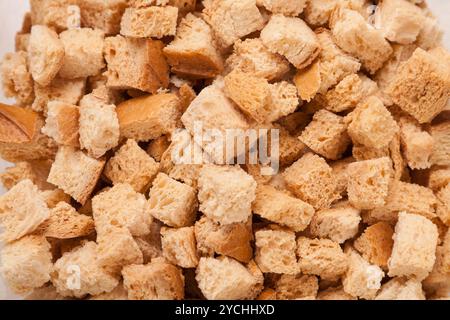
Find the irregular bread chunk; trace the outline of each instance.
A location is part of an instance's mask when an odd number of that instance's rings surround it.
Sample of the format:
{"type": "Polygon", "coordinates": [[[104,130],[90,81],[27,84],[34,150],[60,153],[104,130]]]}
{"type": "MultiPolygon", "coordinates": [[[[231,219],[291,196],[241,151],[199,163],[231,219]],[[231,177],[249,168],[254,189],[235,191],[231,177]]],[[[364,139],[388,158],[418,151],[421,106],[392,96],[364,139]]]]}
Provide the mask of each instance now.
{"type": "Polygon", "coordinates": [[[128,5],[129,0],[110,0],[106,1],[100,0],[85,0],[77,2],[80,7],[81,19],[82,25],[90,28],[103,30],[105,34],[112,35],[118,34],[120,30],[120,23],[123,14],[128,5]]]}
{"type": "Polygon", "coordinates": [[[445,225],[450,226],[450,181],[446,186],[441,189],[436,195],[438,199],[437,210],[437,215],[440,219],[445,225]]]}
{"type": "Polygon", "coordinates": [[[450,133],[450,122],[444,122],[431,126],[431,135],[433,139],[433,151],[431,157],[431,161],[433,165],[450,166],[450,143],[449,139],[450,133]]]}
{"type": "Polygon", "coordinates": [[[198,263],[197,249],[194,231],[194,227],[187,227],[183,228],[161,228],[161,237],[163,256],[170,262],[183,268],[195,268],[198,263]]]}
{"type": "Polygon", "coordinates": [[[408,166],[412,169],[426,169],[431,167],[431,159],[433,152],[434,141],[432,136],[418,125],[414,119],[406,118],[402,118],[400,121],[400,127],[401,139],[404,155],[408,163],[408,166]]]}
{"type": "Polygon", "coordinates": [[[45,126],[40,131],[55,140],[59,144],[68,146],[79,147],[79,118],[80,116],[79,107],[74,105],[59,101],[54,100],[49,102],[47,105],[47,116],[45,126]]]}
{"type": "Polygon", "coordinates": [[[424,300],[426,299],[420,282],[413,279],[409,280],[402,278],[394,278],[382,286],[380,291],[374,300],[424,300]]]}
{"type": "Polygon", "coordinates": [[[319,287],[318,280],[316,276],[298,274],[294,275],[282,274],[275,284],[276,298],[278,300],[295,300],[310,297],[316,297],[319,287]]]}
{"type": "Polygon", "coordinates": [[[26,105],[33,103],[34,97],[34,86],[32,76],[27,63],[27,53],[23,51],[13,53],[9,53],[4,56],[1,64],[2,86],[6,98],[15,98],[18,103],[26,105]]]}
{"type": "Polygon", "coordinates": [[[134,38],[156,38],[160,39],[166,36],[174,36],[176,32],[178,13],[178,8],[170,6],[159,7],[155,6],[143,8],[130,8],[126,9],[122,17],[121,24],[121,29],[120,33],[124,36],[134,38]]]}

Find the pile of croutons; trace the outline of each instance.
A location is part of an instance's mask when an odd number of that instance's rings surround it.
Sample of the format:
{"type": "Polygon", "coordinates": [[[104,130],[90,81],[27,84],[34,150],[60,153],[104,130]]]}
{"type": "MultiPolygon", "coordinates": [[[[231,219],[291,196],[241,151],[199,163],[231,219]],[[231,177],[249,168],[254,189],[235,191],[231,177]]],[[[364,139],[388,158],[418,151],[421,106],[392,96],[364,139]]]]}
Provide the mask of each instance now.
{"type": "Polygon", "coordinates": [[[320,300],[387,299],[449,299],[450,289],[450,53],[441,45],[442,31],[423,0],[227,0],[30,0],[31,10],[16,37],[16,51],[5,56],[0,66],[4,95],[17,100],[15,105],[0,104],[0,156],[13,164],[0,177],[8,192],[0,197],[1,275],[12,291],[29,299],[316,299],[320,300]],[[195,138],[198,123],[219,133],[235,129],[247,131],[265,128],[278,131],[278,152],[279,170],[248,161],[236,164],[210,154],[216,144],[195,138]],[[173,158],[188,147],[201,153],[200,162],[180,163],[173,158]]]}

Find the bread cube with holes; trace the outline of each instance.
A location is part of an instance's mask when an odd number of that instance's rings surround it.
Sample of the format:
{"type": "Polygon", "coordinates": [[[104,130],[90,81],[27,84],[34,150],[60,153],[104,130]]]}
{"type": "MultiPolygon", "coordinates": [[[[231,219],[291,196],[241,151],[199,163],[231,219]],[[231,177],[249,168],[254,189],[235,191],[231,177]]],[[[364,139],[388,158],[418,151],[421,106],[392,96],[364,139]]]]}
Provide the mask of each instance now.
{"type": "Polygon", "coordinates": [[[339,0],[316,0],[314,1],[308,1],[304,10],[304,14],[305,20],[308,24],[315,26],[322,26],[326,25],[329,21],[331,14],[339,0]]]}
{"type": "Polygon", "coordinates": [[[194,230],[194,227],[172,228],[163,227],[161,230],[161,239],[163,255],[169,262],[183,268],[195,268],[198,263],[198,259],[196,241],[194,230]]]}
{"type": "Polygon", "coordinates": [[[433,139],[434,144],[433,145],[433,149],[431,157],[431,162],[433,165],[446,166],[450,166],[450,143],[449,139],[450,133],[450,122],[443,122],[438,124],[432,125],[430,133],[433,139]]]}
{"type": "Polygon", "coordinates": [[[436,210],[437,215],[440,219],[445,225],[450,226],[450,183],[449,183],[444,187],[436,194],[438,201],[437,208],[437,212],[436,210]]]}
{"type": "Polygon", "coordinates": [[[90,28],[103,30],[108,35],[114,35],[120,33],[120,24],[123,13],[129,4],[127,0],[100,1],[98,0],[82,0],[84,1],[77,1],[80,8],[81,19],[82,25],[90,28]]]}
{"type": "Polygon", "coordinates": [[[446,185],[450,183],[450,168],[448,167],[443,167],[435,166],[430,169],[428,179],[428,184],[427,186],[435,192],[446,186],[446,185]]]}
{"type": "Polygon", "coordinates": [[[306,5],[307,1],[305,0],[301,0],[297,1],[293,0],[257,0],[258,5],[263,7],[274,14],[282,14],[286,16],[297,16],[302,13],[306,5]]]}
{"type": "Polygon", "coordinates": [[[157,219],[172,227],[187,227],[193,225],[197,214],[197,208],[198,206],[196,193],[194,189],[188,185],[177,181],[171,178],[164,173],[160,173],[153,182],[153,186],[150,190],[148,205],[148,213],[157,219]]]}
{"type": "Polygon", "coordinates": [[[149,6],[151,7],[135,8],[127,8],[122,16],[120,33],[124,36],[134,38],[156,38],[160,39],[166,36],[174,36],[176,32],[178,13],[178,8],[171,6],[157,7],[159,6],[149,6]]]}
{"type": "Polygon", "coordinates": [[[1,62],[2,88],[6,98],[12,98],[16,99],[18,103],[27,105],[33,103],[34,98],[35,96],[33,79],[27,63],[27,53],[23,51],[13,53],[9,53],[4,56],[1,62]]]}
{"type": "Polygon", "coordinates": [[[59,32],[66,30],[69,26],[70,11],[69,6],[74,5],[74,1],[64,0],[30,0],[31,18],[31,23],[34,25],[45,25],[59,32]]]}
{"type": "Polygon", "coordinates": [[[80,112],[78,106],[59,101],[49,101],[47,105],[47,116],[45,125],[42,129],[43,133],[52,138],[59,144],[68,146],[79,147],[79,124],[80,112]]]}
{"type": "Polygon", "coordinates": [[[402,118],[400,121],[400,127],[401,141],[405,157],[408,163],[408,166],[412,169],[426,169],[431,167],[431,159],[433,151],[433,147],[434,143],[433,138],[427,131],[423,130],[414,119],[406,118],[402,118]]]}
{"type": "Polygon", "coordinates": [[[426,300],[425,295],[423,291],[421,282],[414,279],[408,279],[397,277],[392,279],[383,285],[380,290],[375,299],[376,300],[426,300]]]}

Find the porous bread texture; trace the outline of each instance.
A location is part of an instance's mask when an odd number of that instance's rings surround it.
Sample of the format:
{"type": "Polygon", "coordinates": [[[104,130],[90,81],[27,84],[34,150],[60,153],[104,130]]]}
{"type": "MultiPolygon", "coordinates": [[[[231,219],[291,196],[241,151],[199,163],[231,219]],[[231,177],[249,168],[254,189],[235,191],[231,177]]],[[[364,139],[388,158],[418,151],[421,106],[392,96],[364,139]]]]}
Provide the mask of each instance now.
{"type": "Polygon", "coordinates": [[[449,183],[450,183],[450,167],[445,167],[433,166],[429,171],[428,182],[427,186],[431,189],[436,192],[443,188],[444,187],[449,183]]]}
{"type": "Polygon", "coordinates": [[[438,200],[437,209],[436,211],[437,215],[440,219],[445,225],[450,226],[450,181],[446,186],[441,189],[436,195],[438,200]]]}
{"type": "Polygon", "coordinates": [[[286,16],[297,16],[301,14],[307,4],[308,0],[298,0],[300,1],[292,0],[257,0],[257,5],[262,6],[269,11],[275,14],[282,14],[286,16]]]}
{"type": "Polygon", "coordinates": [[[69,26],[68,24],[70,13],[67,6],[75,4],[72,0],[30,0],[31,17],[31,21],[32,25],[45,25],[59,32],[66,30],[69,26]]]}
{"type": "Polygon", "coordinates": [[[350,294],[346,293],[342,287],[331,287],[319,292],[317,295],[317,300],[357,300],[357,298],[350,295],[350,294]]]}
{"type": "Polygon", "coordinates": [[[50,250],[50,246],[45,237],[36,235],[28,235],[16,241],[5,245],[2,249],[0,257],[1,261],[0,272],[4,280],[13,291],[18,294],[25,294],[36,288],[41,287],[50,280],[50,273],[52,270],[52,256],[50,250]]]}
{"type": "Polygon", "coordinates": [[[256,196],[256,183],[253,178],[239,167],[227,166],[206,165],[201,169],[198,181],[199,193],[198,191],[198,198],[200,205],[199,210],[214,221],[223,225],[244,222],[252,215],[251,206],[256,196]]]}
{"type": "Polygon", "coordinates": [[[52,100],[47,105],[47,116],[45,125],[41,130],[44,134],[52,138],[57,143],[60,145],[64,145],[76,147],[79,147],[79,122],[80,114],[79,107],[75,105],[55,100],[52,100]]]}
{"type": "Polygon", "coordinates": [[[245,266],[230,258],[226,257],[213,258],[201,257],[196,272],[196,278],[199,287],[204,296],[209,300],[239,300],[254,299],[259,294],[263,287],[264,278],[261,272],[256,265],[252,262],[245,266]]]}
{"type": "Polygon", "coordinates": [[[434,141],[432,136],[427,131],[423,130],[420,125],[418,125],[414,119],[406,118],[402,118],[400,121],[400,128],[401,140],[404,156],[408,162],[408,166],[412,169],[426,169],[431,167],[431,159],[433,151],[434,141]]]}
{"type": "Polygon", "coordinates": [[[274,288],[275,286],[276,298],[278,300],[296,300],[311,297],[315,298],[319,289],[318,279],[316,276],[306,275],[300,273],[296,275],[282,274],[280,277],[275,283],[274,288]]]}
{"type": "Polygon", "coordinates": [[[7,243],[9,243],[19,239],[26,235],[30,234],[38,228],[40,224],[49,218],[50,213],[46,203],[45,202],[38,189],[31,180],[26,179],[20,182],[8,191],[7,193],[0,197],[0,225],[4,230],[1,235],[1,239],[7,243]]]}
{"type": "Polygon", "coordinates": [[[195,268],[198,264],[198,259],[196,241],[194,227],[174,228],[169,228],[163,227],[161,230],[161,239],[163,255],[169,262],[182,268],[195,268]]]}
{"type": "Polygon", "coordinates": [[[303,13],[305,21],[309,24],[315,26],[322,26],[327,24],[330,18],[331,14],[339,0],[317,0],[313,1],[307,1],[306,6],[303,13]]]}
{"type": "Polygon", "coordinates": [[[384,284],[381,288],[380,292],[376,296],[375,300],[426,300],[425,294],[422,289],[422,284],[418,281],[414,279],[410,279],[400,278],[397,277],[384,284]]]}
{"type": "Polygon", "coordinates": [[[29,179],[37,186],[39,190],[49,190],[55,187],[46,181],[49,173],[50,168],[52,163],[51,160],[36,160],[38,161],[21,162],[17,162],[11,167],[7,167],[4,172],[0,174],[0,180],[4,187],[8,190],[10,189],[18,183],[23,180],[29,179]]]}
{"type": "Polygon", "coordinates": [[[6,98],[13,98],[17,99],[18,103],[27,105],[33,103],[34,97],[35,97],[33,80],[27,62],[27,53],[23,51],[12,53],[8,53],[3,57],[1,65],[2,87],[6,98]]]}
{"type": "Polygon", "coordinates": [[[90,28],[103,30],[108,35],[114,35],[119,33],[120,29],[120,24],[122,16],[128,4],[128,0],[111,0],[107,1],[97,0],[82,0],[84,1],[77,1],[80,8],[81,20],[82,25],[90,28]]]}
{"type": "Polygon", "coordinates": [[[449,139],[450,127],[450,122],[444,122],[431,126],[430,133],[433,139],[434,144],[433,145],[433,149],[431,157],[431,163],[434,165],[446,166],[450,166],[450,143],[449,139]]]}

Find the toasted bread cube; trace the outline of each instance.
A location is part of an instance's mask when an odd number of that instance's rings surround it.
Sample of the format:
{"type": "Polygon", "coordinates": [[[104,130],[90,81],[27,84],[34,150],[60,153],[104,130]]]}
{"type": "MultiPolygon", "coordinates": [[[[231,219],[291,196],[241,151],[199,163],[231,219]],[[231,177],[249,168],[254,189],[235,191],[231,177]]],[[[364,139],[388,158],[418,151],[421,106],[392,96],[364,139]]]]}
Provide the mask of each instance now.
{"type": "MultiPolygon", "coordinates": [[[[280,125],[274,125],[274,129],[279,130],[279,162],[281,166],[289,166],[296,161],[306,152],[307,148],[305,144],[298,139],[298,137],[291,135],[285,128],[280,125]]],[[[265,177],[270,177],[269,175],[265,177]]]]}
{"type": "Polygon", "coordinates": [[[150,226],[150,232],[148,235],[141,237],[134,237],[134,239],[138,245],[143,254],[144,264],[146,264],[152,260],[156,258],[163,257],[162,252],[161,236],[160,231],[163,225],[163,223],[159,221],[154,219],[150,226]]]}
{"type": "Polygon", "coordinates": [[[64,202],[70,204],[71,202],[71,198],[70,196],[66,194],[60,189],[51,189],[53,190],[48,190],[41,192],[41,194],[50,210],[56,207],[60,202],[64,202]]]}
{"type": "Polygon", "coordinates": [[[35,81],[43,86],[48,86],[58,73],[63,64],[65,53],[63,42],[58,38],[58,34],[45,26],[36,25],[32,27],[29,43],[28,55],[29,59],[30,71],[35,81]]]}
{"type": "Polygon", "coordinates": [[[0,174],[0,180],[4,187],[8,190],[10,189],[18,183],[23,180],[29,179],[37,186],[39,190],[47,190],[52,189],[55,187],[46,181],[49,173],[52,162],[51,160],[37,160],[39,161],[21,162],[15,163],[14,167],[9,167],[5,168],[4,172],[0,174]]]}
{"type": "Polygon", "coordinates": [[[193,225],[197,211],[197,199],[195,190],[191,187],[187,185],[174,180],[169,177],[164,173],[160,173],[153,182],[153,185],[150,191],[150,195],[148,212],[155,218],[172,227],[185,227],[193,225]]]}
{"type": "Polygon", "coordinates": [[[252,222],[251,217],[246,223],[237,223],[224,225],[222,226],[205,216],[204,216],[195,223],[195,235],[197,243],[197,248],[200,254],[208,256],[212,256],[216,253],[222,255],[231,257],[243,263],[247,263],[253,258],[253,250],[251,244],[253,239],[252,226],[252,222]]]}
{"type": "Polygon", "coordinates": [[[124,287],[122,283],[118,283],[120,284],[112,291],[107,293],[103,293],[89,298],[89,300],[102,300],[106,301],[115,300],[123,301],[128,300],[128,294],[124,287]]]}
{"type": "Polygon", "coordinates": [[[286,17],[278,14],[272,16],[269,22],[261,33],[261,39],[264,44],[270,51],[284,56],[298,69],[302,69],[310,65],[315,58],[319,55],[321,49],[317,38],[315,34],[304,21],[298,18],[286,17]]]}
{"type": "Polygon", "coordinates": [[[363,66],[369,73],[373,74],[383,66],[384,62],[388,60],[393,51],[389,43],[385,40],[382,32],[374,28],[366,21],[362,15],[355,11],[344,8],[341,8],[334,11],[331,18],[330,24],[333,35],[336,42],[341,48],[361,61],[363,66]]]}
{"type": "Polygon", "coordinates": [[[178,75],[195,78],[211,78],[217,76],[223,69],[223,59],[216,47],[211,29],[207,23],[200,18],[189,13],[181,22],[178,27],[176,37],[169,45],[164,48],[164,52],[172,71],[178,75]]]}
{"type": "Polygon", "coordinates": [[[34,235],[29,235],[18,240],[3,247],[0,255],[2,263],[0,270],[1,275],[10,288],[17,294],[23,294],[27,293],[33,289],[41,287],[50,280],[50,273],[52,270],[52,262],[51,247],[45,237],[34,235]]]}
{"type": "Polygon", "coordinates": [[[438,240],[438,233],[436,225],[426,218],[415,214],[411,214],[404,212],[400,212],[398,220],[393,238],[394,242],[392,253],[388,263],[389,272],[389,276],[399,276],[416,277],[420,280],[424,279],[432,271],[436,258],[435,254],[438,240]]]}
{"type": "Polygon", "coordinates": [[[341,244],[347,240],[352,238],[359,232],[359,224],[361,220],[360,211],[348,205],[345,206],[322,210],[315,213],[311,220],[310,229],[311,235],[321,238],[328,238],[341,244]]]}
{"type": "Polygon", "coordinates": [[[306,5],[307,0],[297,0],[299,1],[293,0],[257,0],[257,4],[263,7],[274,14],[282,14],[286,16],[296,16],[300,15],[303,11],[306,5]]]}
{"type": "Polygon", "coordinates": [[[209,300],[235,300],[254,299],[259,294],[263,287],[264,278],[261,272],[253,262],[245,266],[234,260],[227,257],[211,258],[201,257],[196,273],[196,278],[199,287],[204,296],[209,300]]]}
{"type": "Polygon", "coordinates": [[[169,84],[169,68],[163,54],[162,50],[164,46],[161,41],[146,39],[137,39],[127,38],[120,36],[106,38],[105,43],[105,58],[107,62],[108,69],[106,74],[108,79],[107,86],[116,89],[136,89],[154,94],[161,88],[167,88],[169,84]]]}
{"type": "Polygon", "coordinates": [[[450,183],[450,168],[448,167],[432,167],[429,172],[428,183],[428,187],[434,191],[436,192],[450,183]]]}
{"type": "Polygon", "coordinates": [[[347,173],[348,165],[354,161],[353,157],[349,157],[344,159],[333,162],[330,165],[333,171],[333,175],[334,175],[337,183],[337,187],[336,189],[338,194],[342,195],[341,196],[346,194],[347,190],[348,182],[348,177],[347,173]]]}
{"type": "Polygon", "coordinates": [[[151,141],[148,146],[146,152],[147,150],[147,154],[157,162],[161,162],[161,160],[165,152],[169,147],[171,143],[168,136],[164,135],[151,141]]]}
{"type": "Polygon", "coordinates": [[[80,145],[82,149],[86,149],[89,155],[95,158],[100,158],[109,150],[117,146],[119,142],[120,131],[119,130],[119,121],[117,115],[115,106],[107,104],[91,95],[87,95],[81,100],[79,112],[80,113],[79,122],[80,145]]]}
{"type": "Polygon", "coordinates": [[[285,75],[289,72],[290,68],[288,61],[280,55],[271,52],[264,45],[260,38],[255,39],[237,40],[234,45],[234,53],[226,60],[227,69],[232,70],[236,69],[247,73],[251,73],[259,77],[263,77],[270,81],[281,79],[285,75]]]}
{"type": "Polygon", "coordinates": [[[450,143],[449,139],[450,131],[450,122],[444,122],[431,126],[431,135],[433,139],[434,143],[433,148],[431,159],[432,164],[435,165],[450,166],[450,143]]]}
{"type": "Polygon", "coordinates": [[[304,14],[305,20],[308,24],[315,26],[320,26],[327,25],[329,21],[331,14],[339,0],[316,0],[314,1],[308,1],[304,10],[304,14]]]}
{"type": "Polygon", "coordinates": [[[293,113],[299,105],[299,99],[296,86],[286,81],[282,81],[269,85],[271,100],[270,107],[270,111],[267,117],[266,122],[272,122],[277,121],[283,117],[293,113]]]}
{"type": "Polygon", "coordinates": [[[252,177],[239,167],[223,166],[204,166],[201,170],[198,182],[199,190],[198,197],[200,204],[200,211],[213,220],[223,225],[234,223],[245,222],[252,215],[251,206],[256,196],[256,183],[252,177]]]}
{"type": "Polygon", "coordinates": [[[97,233],[100,235],[107,232],[111,225],[127,228],[133,236],[144,236],[150,233],[150,226],[153,220],[146,211],[146,201],[145,196],[139,193],[135,192],[131,186],[127,184],[116,184],[115,186],[106,191],[104,191],[92,198],[92,206],[96,229],[97,233]]]}
{"type": "Polygon", "coordinates": [[[308,153],[289,167],[283,174],[284,179],[288,187],[297,197],[313,206],[316,209],[329,208],[332,202],[340,198],[339,194],[337,192],[337,183],[333,176],[333,172],[331,168],[324,159],[311,153],[308,153]]]}
{"type": "Polygon", "coordinates": [[[299,258],[299,265],[300,269],[303,274],[315,275],[319,276],[323,279],[333,280],[339,277],[347,270],[347,259],[338,243],[327,239],[310,239],[303,237],[299,237],[297,240],[297,247],[296,251],[299,258]]]}
{"type": "Polygon", "coordinates": [[[65,202],[59,202],[56,206],[50,209],[49,218],[39,226],[38,233],[44,235],[42,236],[58,239],[69,239],[87,236],[91,234],[95,229],[94,220],[90,217],[86,215],[80,214],[69,204],[65,202]]]}
{"type": "Polygon", "coordinates": [[[348,129],[348,133],[354,142],[372,148],[382,148],[388,145],[393,139],[400,129],[390,113],[379,98],[372,96],[359,106],[348,116],[347,121],[349,122],[348,129]]]}
{"type": "Polygon", "coordinates": [[[138,192],[146,192],[159,171],[159,164],[142,149],[139,146],[134,140],[129,139],[115,154],[107,163],[104,172],[105,176],[113,182],[113,184],[124,183],[128,183],[138,192]]]}
{"type": "Polygon", "coordinates": [[[380,267],[384,270],[387,270],[387,266],[388,260],[392,253],[393,241],[392,237],[394,233],[393,229],[387,222],[379,222],[366,228],[363,234],[356,239],[354,243],[355,248],[367,261],[380,267]]]}
{"type": "Polygon", "coordinates": [[[0,198],[0,225],[4,230],[1,236],[2,240],[6,242],[11,242],[35,231],[41,223],[48,219],[50,213],[46,204],[37,187],[29,180],[23,180],[16,185],[0,198]]]}
{"type": "Polygon", "coordinates": [[[408,60],[400,66],[396,75],[388,88],[388,92],[394,103],[398,105],[401,109],[412,116],[421,123],[425,123],[429,122],[445,108],[448,99],[450,95],[450,74],[449,69],[444,62],[444,60],[419,48],[418,48],[408,60]]]}
{"type": "Polygon", "coordinates": [[[422,284],[424,289],[428,295],[432,294],[437,295],[441,292],[443,292],[443,296],[446,296],[449,288],[450,275],[449,271],[450,267],[450,246],[449,237],[450,233],[447,232],[447,235],[442,245],[438,246],[436,250],[436,260],[433,269],[429,275],[423,280],[422,284]]]}
{"type": "Polygon", "coordinates": [[[314,114],[313,120],[305,129],[299,139],[315,152],[329,159],[334,160],[339,159],[346,150],[350,143],[350,139],[347,133],[347,126],[344,122],[344,118],[326,110],[320,110],[314,114]]]}
{"type": "Polygon", "coordinates": [[[279,230],[263,229],[255,232],[255,240],[256,252],[255,261],[263,273],[296,274],[300,271],[295,252],[296,247],[295,236],[295,232],[281,229],[279,230]]]}
{"type": "Polygon", "coordinates": [[[80,112],[78,106],[56,100],[54,101],[50,101],[47,105],[47,116],[45,125],[41,131],[61,145],[79,147],[79,122],[80,112]]]}
{"type": "Polygon", "coordinates": [[[373,209],[384,206],[389,192],[389,185],[393,175],[392,163],[391,159],[387,157],[350,163],[347,170],[348,182],[347,192],[350,203],[356,208],[366,210],[373,209]]]}
{"type": "Polygon", "coordinates": [[[435,17],[431,16],[427,16],[424,18],[422,18],[422,27],[417,38],[416,42],[417,46],[424,49],[424,50],[428,50],[442,45],[443,35],[444,33],[440,26],[439,22],[435,17]]]}
{"type": "Polygon", "coordinates": [[[131,300],[182,300],[184,297],[184,277],[181,270],[171,264],[167,263],[162,260],[157,259],[146,265],[133,265],[127,266],[121,271],[124,279],[124,286],[128,292],[128,298],[131,300]]]}
{"type": "Polygon", "coordinates": [[[176,128],[180,116],[179,107],[179,98],[174,94],[167,93],[141,97],[125,101],[117,106],[116,111],[118,116],[120,127],[120,131],[122,136],[129,139],[134,139],[137,141],[146,141],[158,138],[163,135],[170,133],[176,128]]]}
{"type": "Polygon", "coordinates": [[[310,297],[316,297],[319,287],[318,280],[316,276],[298,274],[296,275],[282,274],[279,279],[275,282],[276,300],[295,300],[310,297]]]}
{"type": "Polygon", "coordinates": [[[176,228],[163,228],[161,230],[161,238],[163,255],[169,262],[184,268],[194,268],[198,265],[198,260],[196,242],[194,231],[194,227],[176,228]]]}
{"type": "Polygon", "coordinates": [[[156,38],[160,39],[166,36],[174,36],[176,32],[178,13],[178,8],[170,6],[159,7],[157,6],[149,6],[151,7],[139,8],[130,8],[126,9],[122,17],[121,24],[121,30],[120,32],[123,36],[135,38],[156,38]]]}
{"type": "Polygon", "coordinates": [[[422,289],[422,284],[418,281],[414,279],[409,280],[404,278],[394,278],[382,286],[380,291],[376,296],[375,300],[426,300],[424,293],[422,289]]]}
{"type": "Polygon", "coordinates": [[[111,292],[117,286],[119,282],[118,278],[112,275],[99,265],[98,254],[98,247],[95,242],[89,241],[69,252],[64,253],[62,257],[55,262],[51,276],[51,280],[57,291],[61,296],[68,297],[82,298],[89,294],[94,296],[105,292],[111,292]]]}
{"type": "Polygon", "coordinates": [[[227,48],[235,43],[239,39],[254,32],[262,29],[264,25],[264,20],[256,5],[256,0],[243,0],[237,2],[233,0],[210,0],[203,3],[205,7],[203,11],[205,20],[210,24],[221,47],[227,48]]]}
{"type": "Polygon", "coordinates": [[[73,80],[63,79],[56,77],[49,86],[45,87],[39,86],[37,83],[35,86],[35,92],[36,98],[32,105],[32,109],[36,111],[41,112],[47,113],[47,106],[49,102],[55,100],[73,105],[77,105],[78,103],[84,95],[86,86],[86,82],[85,79],[77,79],[73,80]]]}
{"type": "Polygon", "coordinates": [[[257,187],[256,198],[252,206],[253,212],[268,220],[290,228],[296,232],[304,231],[309,224],[314,214],[314,208],[301,200],[293,197],[286,193],[278,190],[271,186],[265,185],[261,185],[257,187]]]}
{"type": "Polygon", "coordinates": [[[348,263],[348,270],[344,275],[342,281],[344,291],[352,296],[368,300],[374,299],[381,286],[381,281],[384,277],[384,273],[378,266],[370,264],[353,249],[349,248],[346,252],[348,263]]]}
{"type": "Polygon", "coordinates": [[[93,159],[82,152],[78,151],[71,147],[64,147],[64,146],[59,149],[54,162],[51,168],[47,181],[57,186],[72,197],[81,204],[85,203],[91,194],[99,179],[106,161],[99,159],[93,159]]]}
{"type": "Polygon", "coordinates": [[[27,63],[27,53],[23,51],[13,53],[9,53],[4,56],[1,64],[2,82],[3,91],[6,98],[15,98],[19,104],[30,105],[34,99],[34,86],[32,76],[27,63]]]}
{"type": "Polygon", "coordinates": [[[317,294],[317,300],[356,300],[358,299],[354,297],[344,291],[342,287],[330,287],[325,290],[321,291],[317,294]]]}
{"type": "Polygon", "coordinates": [[[99,0],[84,0],[82,1],[77,1],[80,7],[81,19],[82,25],[90,28],[103,30],[107,35],[114,35],[119,33],[121,19],[124,12],[128,5],[128,0],[111,0],[107,1],[99,0]]]}
{"type": "Polygon", "coordinates": [[[439,191],[436,196],[437,196],[438,201],[437,208],[437,212],[436,210],[437,215],[440,219],[445,225],[450,226],[450,183],[449,183],[439,191]]]}
{"type": "Polygon", "coordinates": [[[420,125],[418,125],[414,119],[410,119],[402,118],[400,121],[400,126],[401,140],[404,154],[410,168],[413,169],[426,169],[431,167],[431,160],[434,142],[432,136],[427,132],[421,129],[420,125]]]}
{"type": "Polygon", "coordinates": [[[405,0],[385,0],[380,5],[375,15],[375,26],[383,32],[384,37],[390,41],[399,43],[404,45],[412,43],[416,40],[423,26],[424,15],[419,7],[405,0]]]}
{"type": "Polygon", "coordinates": [[[69,6],[75,4],[74,1],[66,0],[30,0],[31,15],[31,19],[32,25],[45,25],[59,32],[68,28],[70,13],[69,6]]]}

